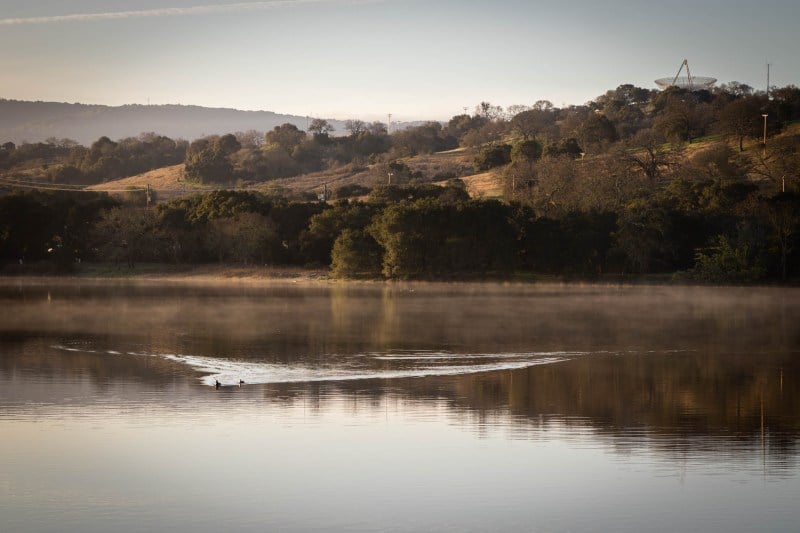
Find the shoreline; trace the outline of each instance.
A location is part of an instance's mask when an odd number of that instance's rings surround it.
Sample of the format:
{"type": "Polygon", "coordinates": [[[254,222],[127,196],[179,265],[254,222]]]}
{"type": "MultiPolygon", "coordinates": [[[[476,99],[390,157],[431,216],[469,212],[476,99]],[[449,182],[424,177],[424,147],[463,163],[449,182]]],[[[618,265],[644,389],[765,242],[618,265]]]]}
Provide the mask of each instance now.
{"type": "Polygon", "coordinates": [[[208,283],[233,282],[319,282],[340,281],[331,277],[328,269],[270,266],[212,265],[179,265],[142,263],[133,268],[120,265],[92,263],[77,265],[70,272],[57,272],[37,269],[35,265],[29,268],[16,268],[0,271],[0,280],[59,280],[63,281],[112,280],[183,282],[204,282],[208,283]]]}
{"type": "Polygon", "coordinates": [[[128,281],[205,284],[294,284],[301,283],[307,285],[390,285],[405,284],[437,286],[468,285],[476,284],[526,287],[559,285],[621,287],[625,286],[704,287],[732,287],[798,288],[797,282],[784,283],[726,284],[703,283],[677,277],[673,274],[652,274],[644,276],[609,274],[592,279],[566,278],[555,275],[540,275],[529,273],[522,273],[505,277],[475,277],[408,280],[370,279],[345,279],[333,277],[329,268],[309,268],[286,266],[250,266],[223,264],[205,265],[184,265],[143,263],[133,268],[120,265],[92,263],[77,265],[73,271],[62,273],[22,269],[0,272],[0,281],[29,280],[66,282],[71,281],[128,281]]]}
{"type": "Polygon", "coordinates": [[[256,282],[260,283],[285,282],[323,283],[337,280],[331,277],[328,269],[318,269],[291,267],[267,266],[207,265],[179,265],[143,264],[133,268],[109,265],[92,265],[80,268],[71,274],[52,276],[58,278],[95,279],[122,279],[148,281],[214,283],[229,282],[256,282]]]}

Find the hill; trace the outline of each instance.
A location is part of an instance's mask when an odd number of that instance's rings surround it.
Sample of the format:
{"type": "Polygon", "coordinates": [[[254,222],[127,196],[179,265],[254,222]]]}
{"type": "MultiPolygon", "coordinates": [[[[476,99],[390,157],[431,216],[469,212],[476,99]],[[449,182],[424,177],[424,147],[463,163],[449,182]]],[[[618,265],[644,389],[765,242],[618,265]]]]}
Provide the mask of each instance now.
{"type": "Polygon", "coordinates": [[[184,164],[179,164],[153,170],[134,176],[87,187],[88,190],[103,191],[113,194],[119,194],[131,189],[145,189],[149,186],[155,191],[158,200],[167,200],[206,190],[212,190],[212,188],[185,181],[183,176],[184,164]]]}
{"type": "MultiPolygon", "coordinates": [[[[422,181],[443,183],[447,180],[436,180],[440,176],[446,176],[451,173],[460,176],[472,198],[498,198],[502,196],[502,169],[493,169],[487,172],[472,174],[472,161],[477,151],[473,149],[460,148],[454,150],[405,158],[404,163],[411,169],[422,174],[422,181]]],[[[372,187],[385,183],[379,165],[371,165],[354,169],[346,165],[331,169],[252,185],[246,189],[267,191],[281,190],[297,196],[306,193],[322,194],[326,189],[332,193],[341,186],[356,184],[372,187]]],[[[144,189],[149,185],[156,193],[157,199],[161,201],[218,188],[214,186],[187,182],[184,178],[184,165],[180,164],[153,170],[138,175],[87,187],[91,190],[121,193],[131,188],[144,189]]]]}
{"type": "MultiPolygon", "coordinates": [[[[208,135],[253,130],[263,132],[285,123],[290,123],[305,131],[309,117],[274,113],[270,111],[244,111],[232,109],[177,105],[127,105],[114,107],[110,106],[48,102],[34,102],[0,99],[0,142],[40,142],[50,138],[68,138],[87,146],[102,136],[117,139],[137,136],[143,132],[153,132],[175,139],[191,140],[208,135]]],[[[344,121],[327,119],[337,132],[344,132],[344,121]]]]}

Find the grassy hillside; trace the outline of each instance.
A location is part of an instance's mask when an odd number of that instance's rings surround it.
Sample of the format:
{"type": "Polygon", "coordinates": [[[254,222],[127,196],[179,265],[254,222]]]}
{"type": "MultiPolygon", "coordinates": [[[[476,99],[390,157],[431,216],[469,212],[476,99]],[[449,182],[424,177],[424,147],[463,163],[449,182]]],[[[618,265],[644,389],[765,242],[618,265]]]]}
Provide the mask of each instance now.
{"type": "MultiPolygon", "coordinates": [[[[472,162],[477,153],[477,148],[459,148],[454,150],[405,158],[401,160],[414,172],[422,174],[417,181],[444,184],[448,178],[458,177],[464,182],[471,197],[476,198],[503,198],[503,175],[505,167],[494,168],[486,172],[474,173],[472,162]]],[[[359,167],[346,165],[322,171],[255,184],[242,184],[232,188],[277,193],[296,197],[322,194],[326,189],[331,194],[342,186],[356,184],[372,188],[390,182],[385,167],[382,163],[359,167]]],[[[221,188],[213,185],[203,185],[184,180],[184,164],[154,170],[134,176],[88,187],[91,190],[112,192],[118,194],[132,188],[145,188],[149,185],[157,193],[157,200],[162,201],[195,193],[221,188]]],[[[681,157],[683,163],[689,163],[706,152],[727,141],[717,136],[697,140],[684,146],[681,157]]],[[[750,140],[745,145],[745,151],[740,155],[751,160],[757,157],[762,146],[759,140],[750,140]]],[[[800,124],[793,124],[783,133],[773,138],[771,142],[800,134],[800,124]]],[[[587,157],[588,163],[597,157],[587,157]]]]}
{"type": "Polygon", "coordinates": [[[148,185],[156,192],[157,200],[166,200],[184,196],[196,192],[213,189],[213,187],[205,186],[185,181],[183,174],[184,165],[180,164],[157,169],[134,176],[87,187],[88,190],[103,191],[113,194],[119,194],[131,189],[146,189],[148,185]]]}
{"type": "MultiPolygon", "coordinates": [[[[473,174],[472,161],[476,153],[475,149],[460,148],[455,150],[406,158],[402,160],[412,171],[422,173],[421,182],[445,183],[448,177],[462,177],[471,196],[477,198],[499,198],[502,194],[502,169],[494,169],[488,172],[473,174]]],[[[343,166],[328,170],[251,185],[243,184],[235,188],[268,192],[278,192],[294,196],[306,194],[320,195],[327,189],[331,193],[344,185],[359,184],[370,188],[388,183],[388,177],[379,163],[362,167],[343,166]]],[[[157,199],[161,201],[218,188],[211,185],[203,185],[186,181],[184,177],[184,164],[154,170],[134,176],[88,187],[89,190],[102,191],[120,194],[132,188],[143,189],[149,185],[156,193],[157,199]]]]}

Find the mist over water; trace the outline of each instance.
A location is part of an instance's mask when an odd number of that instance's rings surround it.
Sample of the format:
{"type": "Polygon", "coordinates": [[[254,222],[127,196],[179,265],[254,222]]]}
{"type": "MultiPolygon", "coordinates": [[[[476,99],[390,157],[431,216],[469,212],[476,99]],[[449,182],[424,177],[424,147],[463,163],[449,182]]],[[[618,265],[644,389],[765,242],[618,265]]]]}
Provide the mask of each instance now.
{"type": "Polygon", "coordinates": [[[238,530],[615,530],[792,531],[798,518],[800,411],[800,301],[797,289],[668,287],[510,286],[496,284],[234,285],[211,287],[183,283],[5,281],[0,286],[0,460],[6,467],[0,487],[0,513],[13,530],[144,531],[158,529],[199,532],[231,526],[238,530]]]}

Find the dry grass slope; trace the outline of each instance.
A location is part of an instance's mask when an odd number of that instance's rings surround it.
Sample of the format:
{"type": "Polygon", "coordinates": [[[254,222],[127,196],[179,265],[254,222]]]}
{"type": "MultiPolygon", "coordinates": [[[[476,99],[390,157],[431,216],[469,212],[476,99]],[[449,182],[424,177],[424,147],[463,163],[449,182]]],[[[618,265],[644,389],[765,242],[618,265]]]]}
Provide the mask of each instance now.
{"type": "MultiPolygon", "coordinates": [[[[472,162],[477,153],[476,149],[460,148],[449,151],[422,155],[401,159],[412,171],[421,173],[424,181],[444,185],[449,177],[457,176],[463,180],[471,197],[485,199],[503,197],[503,167],[473,175],[472,162]]],[[[296,194],[305,193],[321,194],[326,188],[331,192],[344,185],[357,184],[373,187],[387,183],[387,178],[379,165],[355,168],[348,165],[328,170],[255,184],[243,189],[262,191],[282,191],[296,194]]],[[[102,191],[120,194],[131,188],[146,188],[148,184],[155,190],[159,202],[200,192],[213,190],[219,187],[188,182],[184,179],[184,165],[180,164],[150,171],[145,173],[127,178],[87,187],[91,190],[102,191]]],[[[684,146],[683,158],[688,161],[726,140],[718,136],[703,138],[684,146]]],[[[748,139],[744,155],[751,157],[762,147],[760,139],[748,139]]],[[[792,124],[776,138],[800,134],[800,124],[792,124]]]]}
{"type": "Polygon", "coordinates": [[[214,187],[201,185],[186,181],[183,176],[184,170],[184,164],[179,164],[153,170],[137,175],[88,187],[89,190],[104,191],[114,194],[119,194],[131,189],[145,189],[148,185],[156,192],[158,200],[167,200],[188,195],[194,193],[214,189],[214,187]]]}
{"type": "MultiPolygon", "coordinates": [[[[404,158],[403,162],[413,171],[423,173],[423,180],[443,184],[451,177],[458,176],[464,181],[471,196],[475,198],[498,198],[502,196],[502,169],[472,175],[472,163],[476,150],[460,148],[450,151],[404,158]]],[[[370,187],[385,184],[389,178],[383,175],[380,165],[371,165],[364,168],[353,168],[347,166],[256,184],[243,189],[262,191],[283,191],[296,194],[308,193],[321,194],[326,188],[331,192],[344,185],[359,184],[370,187]]],[[[156,193],[158,202],[218,188],[210,185],[202,185],[186,181],[184,177],[184,165],[180,164],[150,171],[139,175],[91,186],[87,189],[120,194],[132,188],[144,189],[149,185],[156,193]]]]}

